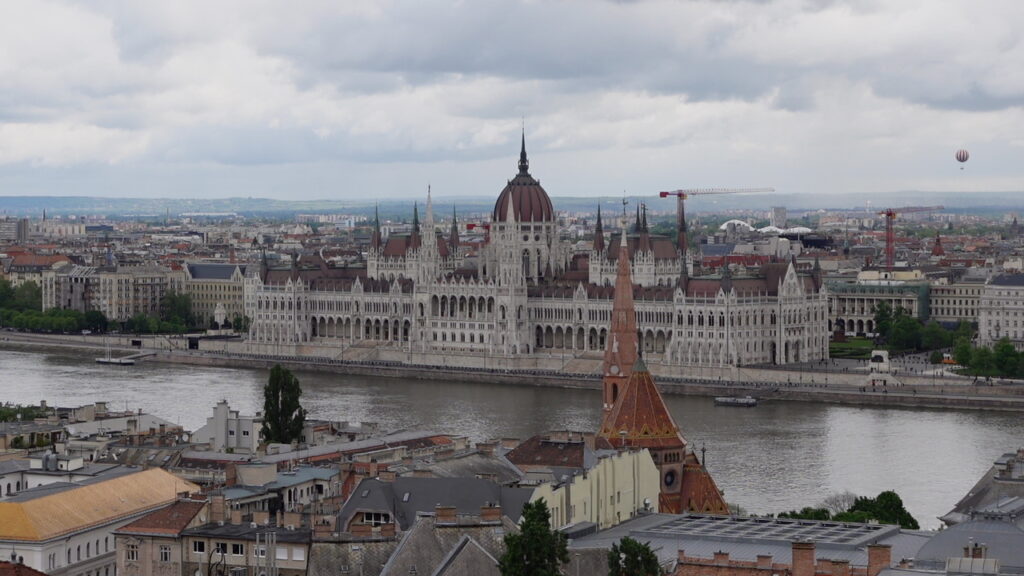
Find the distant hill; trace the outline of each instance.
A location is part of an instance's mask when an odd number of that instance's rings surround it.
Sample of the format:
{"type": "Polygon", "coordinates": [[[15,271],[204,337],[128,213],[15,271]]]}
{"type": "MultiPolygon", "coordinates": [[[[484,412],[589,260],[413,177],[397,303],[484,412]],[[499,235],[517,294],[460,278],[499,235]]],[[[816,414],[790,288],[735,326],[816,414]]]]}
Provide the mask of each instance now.
{"type": "MultiPolygon", "coordinates": [[[[376,203],[372,200],[322,200],[292,201],[261,198],[171,199],[38,196],[0,196],[0,214],[39,217],[45,209],[48,215],[101,215],[113,218],[162,217],[166,214],[173,216],[190,213],[234,213],[248,217],[287,217],[302,213],[346,213],[360,215],[372,215],[376,203]]],[[[764,194],[694,197],[687,202],[687,210],[692,213],[733,210],[765,210],[773,206],[784,206],[791,211],[826,209],[864,210],[868,205],[873,209],[917,205],[943,205],[950,211],[980,213],[1019,210],[1024,204],[1024,192],[970,193],[906,191],[907,192],[861,194],[764,194]]],[[[434,201],[435,214],[439,219],[447,217],[455,206],[462,215],[484,215],[492,210],[494,197],[436,197],[434,201]]],[[[610,215],[622,210],[622,197],[552,197],[555,208],[572,212],[594,212],[598,204],[610,215]]],[[[380,200],[379,207],[382,219],[399,219],[411,216],[412,200],[380,200]]],[[[637,199],[645,202],[654,211],[674,211],[674,200],[654,197],[629,197],[628,211],[634,211],[637,199]]],[[[420,200],[421,218],[423,206],[420,200]]]]}

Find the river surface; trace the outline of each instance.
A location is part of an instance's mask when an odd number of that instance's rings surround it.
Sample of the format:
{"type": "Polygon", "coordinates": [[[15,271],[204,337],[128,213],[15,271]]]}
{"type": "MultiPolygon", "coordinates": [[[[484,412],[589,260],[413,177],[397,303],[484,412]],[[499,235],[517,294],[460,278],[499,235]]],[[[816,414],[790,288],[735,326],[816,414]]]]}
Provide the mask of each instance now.
{"type": "MultiPolygon", "coordinates": [[[[859,407],[813,403],[770,401],[753,408],[716,407],[710,398],[669,396],[666,403],[693,447],[706,446],[706,465],[729,501],[753,513],[777,512],[817,504],[830,494],[846,490],[872,496],[886,489],[896,490],[923,527],[938,527],[937,517],[950,510],[1001,454],[1024,445],[1024,420],[1019,413],[859,407]]],[[[475,384],[344,375],[299,371],[304,405],[312,417],[338,420],[379,422],[384,429],[422,429],[465,435],[477,441],[505,436],[524,438],[548,430],[597,430],[600,418],[600,394],[596,391],[493,384],[475,384]]],[[[113,409],[142,409],[194,430],[203,424],[217,401],[227,398],[232,408],[250,414],[262,408],[262,387],[268,371],[142,362],[133,367],[102,366],[91,361],[94,354],[59,351],[31,352],[0,349],[0,402],[37,403],[44,399],[52,405],[77,406],[105,399],[113,409]]]]}

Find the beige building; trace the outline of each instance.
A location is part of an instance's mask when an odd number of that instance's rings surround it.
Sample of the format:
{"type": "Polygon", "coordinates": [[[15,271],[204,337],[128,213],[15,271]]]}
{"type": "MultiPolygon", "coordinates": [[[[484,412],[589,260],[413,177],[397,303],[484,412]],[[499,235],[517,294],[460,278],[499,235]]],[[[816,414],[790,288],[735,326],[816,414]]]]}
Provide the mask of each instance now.
{"type": "Polygon", "coordinates": [[[884,301],[894,310],[901,308],[912,317],[925,321],[929,318],[929,285],[925,276],[920,270],[865,270],[858,274],[856,281],[850,282],[833,281],[828,283],[829,315],[829,332],[840,332],[850,335],[875,336],[874,314],[877,306],[884,301]]]}
{"type": "Polygon", "coordinates": [[[978,345],[991,346],[1004,337],[1009,338],[1017,350],[1024,350],[1024,274],[1002,274],[991,279],[985,286],[982,292],[979,304],[978,327],[978,345]]]}
{"type": "Polygon", "coordinates": [[[203,500],[192,500],[187,498],[178,501],[167,507],[142,517],[115,531],[117,572],[121,576],[183,576],[182,568],[185,557],[181,535],[184,530],[204,524],[208,519],[209,510],[207,502],[203,500]]]}
{"type": "Polygon", "coordinates": [[[154,315],[158,313],[160,301],[164,295],[181,285],[181,274],[164,267],[147,265],[134,267],[121,266],[111,267],[74,266],[43,272],[43,310],[52,308],[71,309],[82,311],[100,310],[109,320],[123,322],[138,314],[154,315]]]}
{"type": "Polygon", "coordinates": [[[222,309],[226,322],[233,322],[236,317],[244,316],[244,295],[245,265],[234,264],[197,262],[186,264],[183,268],[182,292],[191,296],[192,311],[199,325],[209,327],[216,317],[218,308],[222,309]]]}
{"type": "Polygon", "coordinates": [[[551,513],[552,527],[556,529],[583,522],[591,522],[598,525],[599,529],[609,528],[631,518],[644,511],[657,511],[660,486],[660,473],[647,449],[632,451],[625,451],[601,457],[595,465],[584,473],[577,474],[563,482],[541,484],[534,489],[531,502],[544,498],[551,513]]]}
{"type": "Polygon", "coordinates": [[[962,320],[972,322],[977,322],[979,315],[979,306],[982,293],[985,287],[985,278],[966,278],[952,284],[932,285],[930,299],[930,318],[941,323],[955,323],[962,320]]]}
{"type": "Polygon", "coordinates": [[[290,526],[276,526],[260,523],[222,524],[210,524],[185,530],[183,534],[183,549],[182,576],[194,575],[259,576],[274,574],[278,576],[305,576],[311,542],[311,530],[290,526]]]}
{"type": "Polygon", "coordinates": [[[53,485],[30,489],[0,503],[0,548],[23,557],[26,565],[54,576],[114,576],[116,567],[114,531],[140,517],[170,504],[176,500],[178,493],[198,490],[198,486],[182,480],[159,468],[142,471],[131,471],[103,480],[82,484],[53,485]]]}

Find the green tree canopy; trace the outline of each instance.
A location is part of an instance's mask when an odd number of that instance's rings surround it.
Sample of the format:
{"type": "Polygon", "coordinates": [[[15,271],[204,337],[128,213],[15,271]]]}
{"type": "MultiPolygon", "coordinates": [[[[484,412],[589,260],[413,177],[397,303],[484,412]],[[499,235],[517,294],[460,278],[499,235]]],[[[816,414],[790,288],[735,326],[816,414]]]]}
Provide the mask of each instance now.
{"type": "Polygon", "coordinates": [[[885,301],[881,301],[876,304],[874,311],[874,321],[876,333],[881,335],[887,339],[892,327],[894,314],[891,305],[885,301]]]}
{"type": "Polygon", "coordinates": [[[160,315],[160,320],[174,324],[178,324],[189,327],[194,325],[194,319],[192,313],[192,306],[191,297],[186,294],[180,294],[173,291],[169,291],[161,298],[159,307],[160,315]]]}
{"type": "Polygon", "coordinates": [[[613,544],[608,554],[609,576],[657,576],[661,575],[661,569],[656,555],[647,543],[642,543],[629,537],[624,537],[619,544],[613,544]]]}
{"type": "Polygon", "coordinates": [[[544,498],[524,505],[520,531],[507,534],[504,539],[506,550],[499,560],[499,566],[502,576],[560,576],[561,566],[569,560],[566,535],[551,529],[550,522],[550,513],[544,498]]]}
{"type": "Polygon", "coordinates": [[[264,405],[262,434],[264,441],[268,442],[288,444],[300,438],[304,423],[306,414],[300,403],[300,399],[302,392],[298,379],[287,369],[275,364],[271,371],[268,382],[264,388],[264,405]]]}
{"type": "Polygon", "coordinates": [[[960,365],[965,367],[970,365],[972,356],[972,349],[969,339],[958,335],[954,348],[953,357],[955,362],[960,365]]]}

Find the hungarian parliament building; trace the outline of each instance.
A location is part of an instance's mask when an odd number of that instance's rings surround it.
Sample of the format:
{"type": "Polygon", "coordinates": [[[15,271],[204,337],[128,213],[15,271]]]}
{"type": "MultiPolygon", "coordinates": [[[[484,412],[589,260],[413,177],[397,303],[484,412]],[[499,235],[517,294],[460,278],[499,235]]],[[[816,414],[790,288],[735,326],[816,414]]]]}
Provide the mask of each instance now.
{"type": "Polygon", "coordinates": [[[333,267],[317,256],[294,257],[288,266],[251,265],[244,286],[245,313],[251,320],[248,342],[250,352],[328,358],[503,369],[570,369],[574,359],[601,358],[610,325],[616,269],[622,241],[626,242],[633,282],[639,345],[648,364],[670,367],[730,367],[816,361],[828,357],[828,303],[819,268],[798,271],[794,261],[768,263],[755,270],[694,270],[682,233],[678,241],[648,233],[646,216],[606,237],[599,212],[591,251],[579,255],[561,235],[552,201],[530,172],[524,141],[517,172],[497,197],[483,246],[471,248],[460,244],[455,221],[446,235],[437,231],[429,191],[422,223],[416,215],[411,233],[382,237],[378,220],[364,266],[333,267]]]}

